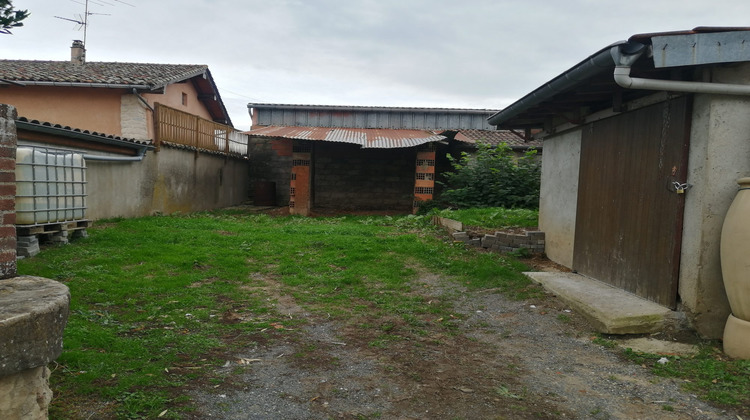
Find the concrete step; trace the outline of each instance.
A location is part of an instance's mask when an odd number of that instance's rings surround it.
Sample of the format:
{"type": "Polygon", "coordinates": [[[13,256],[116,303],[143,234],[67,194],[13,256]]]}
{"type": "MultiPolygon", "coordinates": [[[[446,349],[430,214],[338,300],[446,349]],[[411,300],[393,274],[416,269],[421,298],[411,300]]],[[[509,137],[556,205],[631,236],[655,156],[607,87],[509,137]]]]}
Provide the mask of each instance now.
{"type": "Polygon", "coordinates": [[[670,309],[599,281],[579,274],[566,272],[525,272],[526,276],[563,300],[574,310],[586,317],[597,331],[608,334],[641,334],[661,331],[678,323],[679,315],[670,309]]]}

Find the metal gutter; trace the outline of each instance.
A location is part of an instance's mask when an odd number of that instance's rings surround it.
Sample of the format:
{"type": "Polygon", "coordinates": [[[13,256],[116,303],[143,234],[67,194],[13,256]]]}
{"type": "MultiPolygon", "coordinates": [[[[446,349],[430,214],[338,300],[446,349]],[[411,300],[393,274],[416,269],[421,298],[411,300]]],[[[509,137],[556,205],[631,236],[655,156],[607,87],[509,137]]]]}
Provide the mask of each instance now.
{"type": "Polygon", "coordinates": [[[136,88],[132,88],[132,92],[142,103],[144,105],[154,114],[155,110],[142,95],[138,92],[136,88]]]}
{"type": "Polygon", "coordinates": [[[613,68],[614,64],[610,51],[612,48],[626,43],[626,41],[619,41],[608,46],[597,52],[562,74],[553,79],[504,109],[490,116],[488,119],[489,124],[497,126],[534,106],[541,103],[589,78],[604,72],[613,68]]]}

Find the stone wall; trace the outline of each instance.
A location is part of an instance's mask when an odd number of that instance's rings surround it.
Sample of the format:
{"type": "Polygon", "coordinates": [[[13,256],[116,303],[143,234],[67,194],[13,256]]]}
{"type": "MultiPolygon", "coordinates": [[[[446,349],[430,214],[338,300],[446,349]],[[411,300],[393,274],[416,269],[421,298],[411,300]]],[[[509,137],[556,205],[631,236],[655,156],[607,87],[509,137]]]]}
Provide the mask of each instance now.
{"type": "Polygon", "coordinates": [[[411,211],[413,203],[416,156],[416,148],[382,149],[363,149],[356,145],[324,142],[315,143],[313,155],[313,208],[359,209],[374,210],[396,210],[411,211]]]}

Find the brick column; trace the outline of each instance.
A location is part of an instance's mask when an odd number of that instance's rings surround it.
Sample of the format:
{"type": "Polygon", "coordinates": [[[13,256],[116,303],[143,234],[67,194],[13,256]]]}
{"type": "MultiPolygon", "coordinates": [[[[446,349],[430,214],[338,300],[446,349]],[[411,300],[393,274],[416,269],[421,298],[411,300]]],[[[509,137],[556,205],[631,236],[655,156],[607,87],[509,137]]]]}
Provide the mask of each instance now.
{"type": "Polygon", "coordinates": [[[312,179],[311,172],[312,156],[310,144],[300,142],[300,144],[295,144],[292,156],[292,171],[290,183],[290,198],[289,205],[290,214],[296,214],[305,216],[309,215],[311,208],[312,190],[312,179]]]}
{"type": "Polygon", "coordinates": [[[435,175],[436,153],[435,146],[432,142],[420,148],[417,152],[414,195],[413,213],[416,213],[422,201],[432,200],[434,197],[435,175]]]}
{"type": "Polygon", "coordinates": [[[15,163],[17,140],[15,121],[17,117],[16,109],[11,105],[0,104],[0,279],[15,277],[17,273],[16,254],[15,203],[16,188],[15,179],[15,163]]]}

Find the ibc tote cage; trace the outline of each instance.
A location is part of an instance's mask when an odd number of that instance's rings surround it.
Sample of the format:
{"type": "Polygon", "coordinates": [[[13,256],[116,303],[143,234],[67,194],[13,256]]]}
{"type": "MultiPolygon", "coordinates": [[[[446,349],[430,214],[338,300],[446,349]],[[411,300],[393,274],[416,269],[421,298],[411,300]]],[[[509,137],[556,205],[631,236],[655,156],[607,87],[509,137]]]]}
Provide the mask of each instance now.
{"type": "Polygon", "coordinates": [[[16,156],[16,224],[25,226],[34,225],[41,225],[83,220],[86,213],[86,166],[82,153],[67,150],[36,146],[18,146],[16,156]]]}

